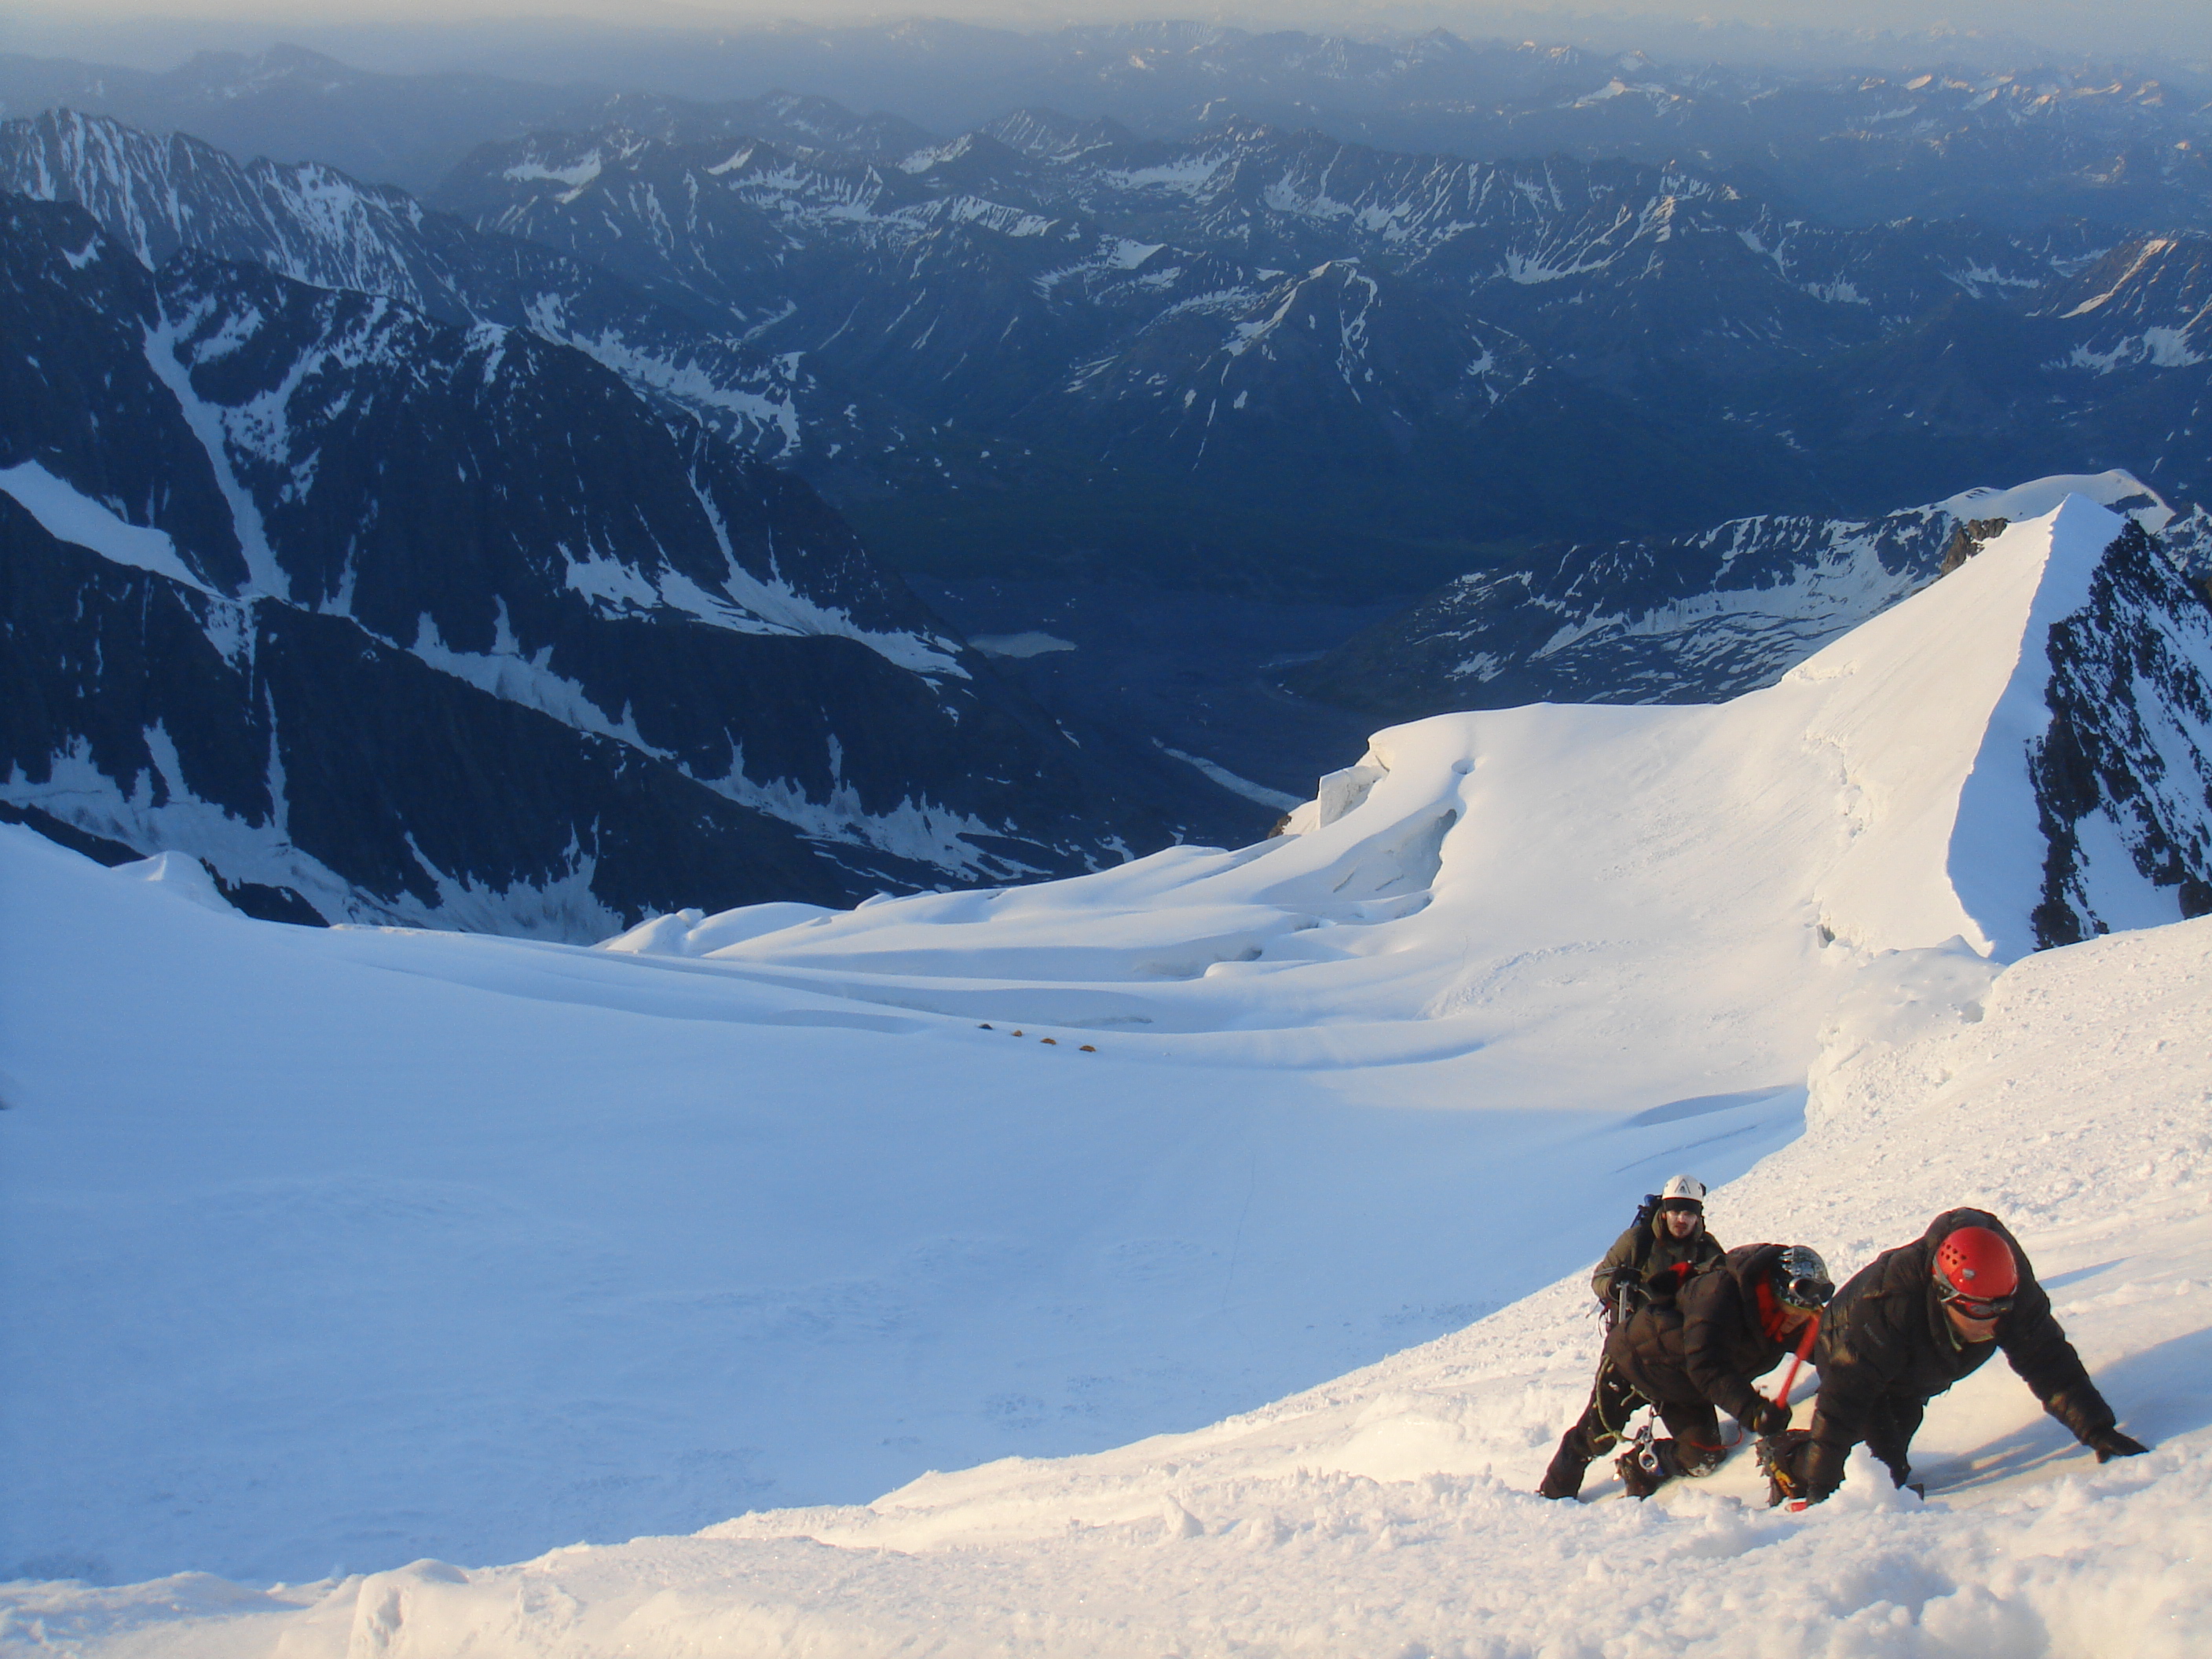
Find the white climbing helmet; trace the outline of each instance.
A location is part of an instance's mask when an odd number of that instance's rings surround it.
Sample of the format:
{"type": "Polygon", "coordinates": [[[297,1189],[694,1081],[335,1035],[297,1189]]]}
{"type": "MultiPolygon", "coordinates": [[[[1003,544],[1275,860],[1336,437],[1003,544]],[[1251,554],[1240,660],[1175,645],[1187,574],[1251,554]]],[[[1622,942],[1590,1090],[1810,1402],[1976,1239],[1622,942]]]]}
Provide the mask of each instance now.
{"type": "Polygon", "coordinates": [[[1662,1202],[1671,1200],[1683,1200],[1702,1205],[1706,1194],[1705,1185],[1695,1177],[1686,1175],[1678,1175],[1667,1182],[1660,1195],[1662,1202]]]}

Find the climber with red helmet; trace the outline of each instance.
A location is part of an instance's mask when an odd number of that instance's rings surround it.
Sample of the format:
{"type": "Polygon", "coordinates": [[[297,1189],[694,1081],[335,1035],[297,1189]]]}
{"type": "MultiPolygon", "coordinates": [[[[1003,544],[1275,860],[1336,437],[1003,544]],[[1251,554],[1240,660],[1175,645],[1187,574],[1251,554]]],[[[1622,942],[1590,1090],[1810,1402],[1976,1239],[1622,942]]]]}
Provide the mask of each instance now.
{"type": "Polygon", "coordinates": [[[1846,1283],[1830,1304],[1814,1352],[1820,1384],[1809,1443],[1770,1462],[1771,1499],[1798,1496],[1817,1503],[1840,1486],[1850,1449],[1863,1441],[1901,1487],[1910,1481],[1909,1449],[1929,1400],[1975,1370],[1999,1349],[2052,1416],[2103,1461],[2144,1453],[2148,1447],[2118,1430],[2116,1419],[2054,1316],[2025,1253],[2002,1222],[1984,1211],[1961,1207],[1938,1216],[1919,1240],[1881,1254],[1846,1283]]]}

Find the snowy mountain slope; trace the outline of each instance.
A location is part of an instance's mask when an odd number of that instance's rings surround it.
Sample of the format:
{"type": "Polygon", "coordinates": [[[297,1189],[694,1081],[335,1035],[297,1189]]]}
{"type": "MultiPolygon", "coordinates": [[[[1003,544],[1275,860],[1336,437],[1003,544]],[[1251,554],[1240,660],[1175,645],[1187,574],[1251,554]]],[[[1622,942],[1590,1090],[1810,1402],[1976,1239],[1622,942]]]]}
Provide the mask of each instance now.
{"type": "Polygon", "coordinates": [[[255,264],[310,285],[385,295],[444,323],[520,327],[579,348],[627,379],[642,392],[698,416],[743,446],[773,458],[801,443],[794,361],[751,347],[743,337],[750,320],[739,312],[709,325],[659,307],[607,273],[543,247],[471,228],[390,186],[365,185],[318,162],[239,161],[202,140],[179,134],[160,138],[116,122],[64,109],[0,125],[0,189],[82,206],[151,270],[183,246],[225,261],[255,264]]]}
{"type": "MultiPolygon", "coordinates": [[[[1114,871],[1028,888],[657,920],[599,950],[401,932],[269,930],[173,900],[11,831],[0,841],[21,935],[1,1005],[8,1219],[46,1243],[0,1255],[41,1346],[7,1353],[38,1423],[8,1454],[39,1525],[0,1549],[33,1576],[138,1579],[190,1565],[258,1580],[437,1557],[476,1562],[700,1525],[743,1507],[859,1501],[933,1468],[1100,1449],[1255,1407],[1512,1301],[1585,1263],[1641,1193],[1684,1163],[1720,1182],[1801,1133],[1807,1073],[1838,1012],[1978,1000],[1996,965],[2033,951],[2053,866],[2085,894],[2125,896],[2082,927],[2184,912],[2147,825],[2186,864],[2212,807],[2186,816],[2188,706],[2105,720],[2033,715],[2066,673],[2048,647],[2089,633],[2201,674],[2212,645],[2142,586],[2118,517],[2072,496],[1761,690],[1718,708],[1536,708],[1438,719],[1378,734],[1367,763],[1329,777],[1285,836],[1236,852],[1179,848],[1114,871]],[[2111,800],[2069,818],[2038,794],[2039,759],[2067,729],[2111,800]]],[[[1556,1419],[1570,1383],[1513,1382],[1532,1415],[1556,1419]]]]}
{"type": "MultiPolygon", "coordinates": [[[[1470,1097],[1414,1042],[1376,1073],[1227,1070],[1154,1059],[1103,1035],[1093,1054],[920,1012],[639,957],[471,937],[251,926],[0,829],[0,897],[25,948],[7,953],[0,1016],[7,1295],[27,1316],[0,1335],[9,1405],[0,1558],[9,1574],[132,1581],[191,1565],[259,1582],[392,1565],[422,1555],[515,1559],[561,1541],[696,1528],[750,1504],[863,1501],[931,1468],[1109,1446],[1250,1407],[1457,1324],[1573,1266],[1587,1247],[1575,1220],[1466,1201],[1500,1170],[1563,1192],[1597,1179],[1607,1208],[1632,1202],[1645,1169],[1606,1176],[1588,1167],[1594,1133],[1614,1162],[1666,1156],[1680,1128],[1619,1123],[1653,1096],[1632,1074],[1567,1113],[1470,1097]]],[[[1798,1094],[1727,1105],[1737,1136],[1706,1167],[1738,1170],[1795,1131],[1798,1094]]]]}
{"type": "Polygon", "coordinates": [[[2069,366],[2106,375],[2139,365],[2172,368],[2188,367],[2212,356],[2212,236],[2199,233],[2136,239],[2116,248],[2076,276],[2040,308],[2044,314],[2082,323],[2084,337],[2073,341],[2068,359],[2069,366]]]}
{"type": "MultiPolygon", "coordinates": [[[[750,896],[858,897],[879,887],[1076,867],[1118,854],[1122,812],[1067,740],[989,675],[804,484],[744,457],[692,422],[672,423],[583,355],[519,330],[447,328],[384,298],[299,286],[264,270],[182,252],[150,276],[76,209],[4,196],[4,281],[17,297],[1,355],[13,395],[0,415],[12,567],[6,799],[146,852],[172,846],[210,858],[229,878],[264,882],[300,854],[299,890],[349,917],[432,920],[446,889],[593,880],[592,793],[480,805],[457,814],[403,779],[413,728],[433,747],[453,733],[427,715],[418,665],[492,701],[480,717],[504,727],[520,708],[555,723],[524,747],[565,750],[538,763],[547,775],[633,777],[630,827],[675,861],[656,877],[646,855],[565,933],[581,939],[697,893],[668,886],[702,833],[784,851],[739,884],[750,896]],[[392,668],[375,758],[326,698],[285,699],[339,671],[322,653],[392,668]],[[175,563],[126,554],[90,609],[71,597],[85,560],[112,559],[136,538],[175,563]],[[428,815],[471,827],[459,863],[406,844],[428,815]],[[167,793],[195,803],[188,822],[164,813],[167,793]]],[[[487,751],[522,765],[512,740],[482,736],[487,751]]],[[[708,854],[720,886],[744,866],[708,854]]]]}
{"type": "Polygon", "coordinates": [[[50,532],[13,493],[20,477],[0,472],[0,545],[8,774],[0,785],[8,816],[109,860],[147,848],[184,848],[206,861],[240,907],[283,922],[390,921],[559,939],[588,938],[701,883],[744,894],[848,898],[854,886],[790,824],[717,793],[663,761],[439,671],[347,620],[262,599],[235,601],[175,578],[144,572],[50,532]]]}
{"type": "Polygon", "coordinates": [[[1468,574],[1283,678],[1295,691],[1387,718],[1412,719],[1451,709],[1504,707],[1530,702],[1717,702],[1769,684],[1826,643],[1936,578],[1970,526],[2019,519],[2047,513],[2069,490],[2142,518],[2155,531],[2172,517],[2164,501],[2129,474],[2047,478],[2004,492],[1980,489],[1866,520],[1773,514],[1736,520],[1685,538],[1551,546],[1527,565],[1468,574]]]}
{"type": "Polygon", "coordinates": [[[1580,1273],[1448,1337],[1214,1427],[1073,1460],[1018,1460],[924,1478],[863,1508],[763,1511],[684,1537],[560,1550],[515,1566],[462,1570],[439,1563],[264,1594],[190,1577],[116,1591],[38,1585],[11,1593],[16,1618],[105,1655],[153,1637],[251,1652],[521,1655],[728,1650],[862,1654],[926,1651],[1053,1655],[1575,1651],[1632,1641],[1641,1652],[1753,1656],[1884,1653],[2181,1656],[2197,1651],[2212,1475],[2212,1403],[2201,1363],[2212,1331],[2205,1102],[2212,1099],[2212,922],[2197,921],[2030,958],[1967,998],[1941,997],[1832,1033],[1807,1134],[1709,1200],[1725,1237],[1810,1240],[1844,1273],[1962,1200],[1993,1207],[2021,1233],[2092,1372],[2150,1456],[2100,1468],[1999,1363],[1937,1401],[1915,1447],[1931,1497],[1900,1494],[1863,1454],[1839,1496],[1802,1516],[1766,1510],[1748,1455],[1648,1504],[1547,1504],[1532,1493],[1552,1439],[1583,1402],[1595,1340],[1580,1273]]]}
{"type": "MultiPolygon", "coordinates": [[[[2001,970],[1958,946],[1860,954],[1836,974],[1801,1137],[1711,1197],[1721,1237],[1809,1241],[1844,1273],[1961,1201],[1992,1206],[2022,1235],[2070,1335],[2148,1458],[2099,1468],[1998,1364],[1937,1401],[1915,1448],[1932,1496],[1900,1495],[1862,1457],[1838,1497],[1802,1516],[1765,1510],[1747,1455],[1650,1504],[1546,1504],[1531,1491],[1555,1436],[1582,1404],[1595,1344],[1582,1269],[1449,1335],[1208,1427],[1073,1459],[1018,1458],[920,1479],[864,1507],[761,1510],[690,1535],[568,1545],[511,1568],[434,1561],[263,1590],[195,1573],[118,1588],[34,1582],[0,1589],[9,1651],[564,1655],[702,1651],[1070,1655],[1594,1650],[1626,1640],[1652,1652],[1757,1656],[1876,1653],[2181,1656],[2197,1651],[2212,1468],[2212,1401],[2202,1374],[2212,1313],[2206,1104],[2212,1100],[2212,921],[2201,920],[2035,955],[2001,970]]],[[[228,972],[268,947],[220,917],[117,879],[40,868],[75,927],[58,966],[107,954],[126,1000],[166,985],[179,957],[228,972]],[[84,949],[118,926],[132,941],[122,953],[84,949]]],[[[509,957],[501,999],[386,975],[376,996],[413,1009],[434,1044],[448,1018],[511,1018],[537,969],[513,945],[356,936],[394,966],[424,946],[473,957],[472,976],[509,957]]],[[[1359,1202],[1367,1166],[1329,1162],[1304,1223],[1353,1243],[1392,1213],[1359,1202]]],[[[13,1081],[6,1133],[44,1166],[70,1139],[33,1068],[13,1081]]],[[[1679,1109],[1598,1133],[1663,1138],[1643,1170],[1726,1158],[1679,1109]]],[[[1479,1184],[1482,1206],[1530,1223],[1563,1207],[1561,1187],[1529,1188],[1501,1160],[1479,1184]]],[[[288,1225],[313,1190],[252,1180],[258,1153],[223,1197],[288,1225]]],[[[404,1197],[446,1237],[468,1220],[467,1176],[404,1197]]],[[[344,970],[319,950],[289,950],[304,1013],[344,970]]],[[[969,1090],[988,1097],[1011,1050],[946,1033],[971,1058],[969,1090]]],[[[663,1076],[681,1077],[708,1025],[670,1024],[663,1076]]],[[[816,1095],[836,1097],[850,1061],[814,1033],[816,1095]]],[[[65,856],[0,834],[13,879],[65,856]]],[[[1575,1214],[1586,1261],[1619,1218],[1602,1204],[1575,1214]]],[[[597,1011],[568,1014],[586,1053],[620,1029],[597,1011]]],[[[760,1074],[772,1076],[794,1033],[755,1031],[760,1074]]],[[[937,1058],[907,1038],[908,1089],[929,1091],[937,1058]]],[[[1281,1112],[1271,1113],[1277,1157],[1323,1152],[1304,1146],[1281,1112]]],[[[536,1444],[574,1456],[562,1425],[532,1418],[536,1444]]],[[[157,1423],[140,1465],[163,1473],[174,1448],[157,1423]]],[[[1082,1073],[1062,1072],[1059,1110],[1083,1109],[1082,1073]]],[[[49,1578],[94,1564],[59,1555],[31,1565],[49,1578]]],[[[351,1197],[346,1228],[363,1227],[373,1188],[351,1197]]],[[[354,1232],[323,1232],[342,1273],[354,1232]]],[[[388,1308],[420,1326],[421,1291],[388,1308]]],[[[1196,1073],[1218,1099],[1237,1074],[1196,1073]]],[[[579,957],[537,952],[544,970],[579,957]]],[[[1432,1255],[1460,1243],[1427,1231],[1432,1255]]]]}
{"type": "MultiPolygon", "coordinates": [[[[1665,1049],[1639,1016],[1652,986],[1692,975],[1714,1001],[1702,1052],[1715,1068],[1788,1075],[1794,1049],[1730,1051],[1734,1036],[1792,1030],[1791,999],[1828,994],[1817,966],[1831,940],[1863,950],[1934,946],[1955,933],[2001,959],[2100,930],[2087,893],[2106,880],[2116,926],[2178,920],[2203,909],[2202,836],[2212,819],[2212,612],[2127,520],[2070,492],[2052,509],[2002,531],[1955,571],[1812,655],[1772,686],[1715,708],[1530,707],[1434,719],[1377,734],[1370,755],[1288,818],[1289,836],[1235,854],[1175,853],[1066,883],[991,896],[921,896],[730,945],[714,958],[794,984],[833,975],[845,994],[866,996],[871,974],[949,1012],[1003,1012],[1040,1023],[1206,1031],[1206,1045],[1243,1053],[1250,1028],[1310,1060],[1357,1050],[1364,1022],[1414,1019],[1485,1046],[1470,1067],[1508,1066],[1548,1039],[1536,1003],[1571,1010],[1578,1045],[1595,1010],[1648,1056],[1665,1049]],[[1505,987],[1516,990],[1510,1024],[1486,1012],[1505,987]]],[[[1565,1042],[1533,1069],[1570,1077],[1577,1048],[1565,1042]]]]}

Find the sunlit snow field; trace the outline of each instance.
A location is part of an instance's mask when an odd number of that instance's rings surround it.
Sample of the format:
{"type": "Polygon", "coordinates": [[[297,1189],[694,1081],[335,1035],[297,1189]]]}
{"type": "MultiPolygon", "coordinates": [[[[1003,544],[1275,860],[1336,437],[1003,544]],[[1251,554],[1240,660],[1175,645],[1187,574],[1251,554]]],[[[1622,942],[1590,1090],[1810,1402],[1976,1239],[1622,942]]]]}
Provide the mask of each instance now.
{"type": "MultiPolygon", "coordinates": [[[[2188,1654],[2208,1626],[2212,1249],[2203,1182],[2212,1108],[2212,921],[2025,955],[2034,820],[2015,742],[2037,707],[2035,631],[2066,611],[2118,520],[2076,497],[1760,691],[1720,708],[1534,708],[1397,727],[1258,848],[1179,850],[1091,878],[1005,892],[663,919],[597,951],[406,932],[288,930],[232,915],[180,860],[106,872],[20,830],[0,832],[8,951],[0,1002],[4,1523],[0,1650],[173,1653],[2188,1654]],[[1680,1168],[1705,1176],[1721,1238],[1808,1241],[1843,1274],[1956,1203],[1986,1204],[2013,1222],[2123,1422],[2159,1449],[2100,1470],[1997,1364],[1938,1404],[1916,1456],[1936,1484],[1924,1506],[1860,1466],[1838,1500],[1799,1517],[1765,1511],[1747,1460],[1651,1504],[1542,1504],[1529,1490],[1586,1389],[1596,1341],[1578,1279],[1644,1193],[1680,1168]]],[[[2171,893],[2105,877],[2147,924],[2171,893]]]]}

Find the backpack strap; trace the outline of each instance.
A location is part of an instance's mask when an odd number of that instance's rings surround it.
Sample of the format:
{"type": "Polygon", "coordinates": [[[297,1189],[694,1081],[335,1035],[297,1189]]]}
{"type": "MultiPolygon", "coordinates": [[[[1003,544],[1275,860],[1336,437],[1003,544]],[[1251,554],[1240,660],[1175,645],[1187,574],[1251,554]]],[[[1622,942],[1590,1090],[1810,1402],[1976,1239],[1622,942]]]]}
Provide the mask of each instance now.
{"type": "Polygon", "coordinates": [[[1660,1202],[1660,1194],[1651,1194],[1644,1196],[1637,1211],[1633,1224],[1636,1235],[1636,1243],[1629,1265],[1632,1270],[1640,1276],[1644,1272],[1655,1243],[1652,1224],[1660,1202]]]}

